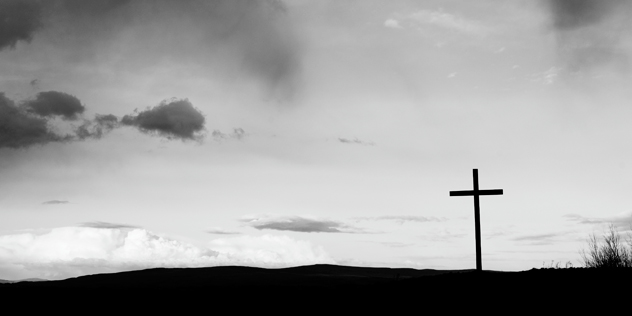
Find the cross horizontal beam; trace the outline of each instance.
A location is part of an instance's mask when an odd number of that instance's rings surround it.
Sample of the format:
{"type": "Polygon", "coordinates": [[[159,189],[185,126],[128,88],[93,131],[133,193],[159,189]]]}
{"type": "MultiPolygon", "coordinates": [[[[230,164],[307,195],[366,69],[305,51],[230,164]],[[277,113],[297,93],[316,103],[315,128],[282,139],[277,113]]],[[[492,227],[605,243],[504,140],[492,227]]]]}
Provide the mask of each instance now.
{"type": "Polygon", "coordinates": [[[454,191],[450,191],[450,196],[465,196],[486,195],[503,195],[503,190],[501,189],[489,189],[485,190],[474,190],[454,191]]]}

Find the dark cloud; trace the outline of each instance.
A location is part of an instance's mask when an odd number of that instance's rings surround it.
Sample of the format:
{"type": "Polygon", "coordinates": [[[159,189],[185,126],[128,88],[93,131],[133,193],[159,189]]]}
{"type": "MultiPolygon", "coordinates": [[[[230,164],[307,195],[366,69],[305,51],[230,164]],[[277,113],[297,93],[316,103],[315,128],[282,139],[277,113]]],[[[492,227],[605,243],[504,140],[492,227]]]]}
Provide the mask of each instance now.
{"type": "Polygon", "coordinates": [[[292,38],[292,32],[282,31],[283,27],[290,26],[278,23],[282,21],[278,15],[287,13],[281,1],[267,1],[268,12],[257,21],[245,21],[243,34],[250,33],[243,45],[245,64],[252,73],[263,81],[267,88],[275,97],[284,98],[291,98],[295,92],[299,81],[300,69],[299,51],[296,40],[292,38]],[[269,26],[266,20],[271,18],[275,24],[269,26]]]}
{"type": "Polygon", "coordinates": [[[565,29],[574,29],[594,24],[600,22],[608,16],[616,7],[616,6],[627,0],[550,0],[549,3],[553,16],[555,28],[564,30],[565,29]]]}
{"type": "Polygon", "coordinates": [[[99,124],[102,125],[110,126],[114,127],[118,122],[118,118],[115,116],[110,114],[108,115],[101,115],[97,114],[95,117],[94,121],[99,124]]]}
{"type": "Polygon", "coordinates": [[[373,142],[368,142],[362,141],[357,138],[356,138],[352,140],[344,138],[338,138],[338,139],[341,143],[350,144],[356,144],[372,146],[375,145],[373,142]]]}
{"type": "Polygon", "coordinates": [[[41,18],[41,8],[38,1],[28,0],[0,0],[0,51],[6,48],[14,48],[18,41],[30,42],[34,34],[42,25],[41,18]]]}
{"type": "Polygon", "coordinates": [[[111,223],[107,222],[95,221],[93,222],[85,222],[80,224],[79,226],[82,227],[100,228],[107,229],[111,229],[130,228],[140,228],[137,226],[122,224],[111,223]]]}
{"type": "Polygon", "coordinates": [[[97,114],[94,120],[84,120],[84,123],[77,128],[75,132],[78,138],[84,140],[82,139],[93,138],[98,139],[100,138],[114,129],[120,126],[118,119],[116,116],[110,114],[108,115],[101,115],[97,114]]]}
{"type": "Polygon", "coordinates": [[[82,0],[62,0],[61,3],[63,8],[69,12],[74,15],[84,15],[95,16],[107,14],[116,9],[123,6],[128,4],[132,0],[88,0],[90,1],[82,0]]]}
{"type": "Polygon", "coordinates": [[[599,66],[611,66],[619,71],[627,69],[629,57],[631,53],[623,42],[629,40],[629,30],[631,26],[632,1],[622,0],[548,0],[547,5],[551,12],[553,29],[557,37],[558,51],[562,61],[572,71],[592,70],[599,66]]]}
{"type": "Polygon", "coordinates": [[[44,202],[41,204],[49,205],[66,204],[70,202],[63,200],[51,200],[49,201],[44,202]]]}
{"type": "Polygon", "coordinates": [[[246,223],[250,226],[259,230],[268,229],[285,231],[306,232],[341,233],[357,233],[361,230],[339,222],[328,220],[322,220],[306,218],[298,216],[285,216],[275,217],[264,216],[260,217],[256,217],[243,219],[241,221],[246,223]]]}
{"type": "Polygon", "coordinates": [[[157,62],[170,62],[193,63],[224,80],[238,73],[256,81],[263,87],[267,97],[285,101],[293,96],[300,81],[301,63],[301,49],[288,10],[281,0],[190,0],[184,1],[162,0],[49,0],[45,1],[29,0],[0,0],[0,50],[5,47],[14,47],[17,41],[29,41],[39,29],[45,43],[59,46],[76,61],[89,59],[110,48],[122,46],[126,64],[136,68],[155,66],[157,62]],[[132,43],[126,40],[131,33],[136,37],[132,43]]]}
{"type": "Polygon", "coordinates": [[[41,92],[36,95],[35,99],[26,101],[24,102],[24,106],[30,111],[41,116],[60,116],[66,119],[75,119],[86,110],[77,97],[66,93],[55,91],[47,91],[45,92],[41,92]]]}
{"type": "MultiPolygon", "coordinates": [[[[82,123],[78,127],[70,122],[55,122],[61,124],[67,124],[66,129],[70,128],[73,132],[63,135],[58,134],[50,127],[54,124],[53,117],[60,116],[65,119],[78,119],[78,114],[84,113],[84,107],[76,97],[62,92],[50,91],[37,94],[35,99],[22,102],[20,106],[0,92],[0,148],[26,148],[37,144],[41,145],[52,142],[66,142],[90,139],[98,139],[113,130],[123,125],[135,126],[143,132],[154,133],[168,138],[191,139],[199,140],[204,136],[200,133],[204,130],[205,118],[187,99],[179,100],[163,101],[157,106],[133,115],[126,115],[119,121],[117,116],[110,114],[102,115],[98,114],[92,119],[82,118],[82,123]]],[[[225,136],[240,139],[245,135],[243,129],[235,129],[233,133],[225,136]]]]}
{"type": "Polygon", "coordinates": [[[35,116],[21,108],[17,107],[13,101],[5,97],[4,93],[0,92],[0,148],[6,147],[9,148],[23,148],[38,144],[45,144],[51,142],[67,141],[71,138],[58,135],[50,131],[46,119],[35,116]]]}
{"type": "Polygon", "coordinates": [[[141,131],[149,133],[156,133],[169,138],[192,139],[198,139],[200,136],[195,134],[204,130],[205,119],[202,113],[198,110],[186,99],[180,100],[171,100],[170,102],[164,101],[152,108],[148,108],[135,115],[126,115],[121,119],[121,123],[125,125],[137,126],[141,131]]]}

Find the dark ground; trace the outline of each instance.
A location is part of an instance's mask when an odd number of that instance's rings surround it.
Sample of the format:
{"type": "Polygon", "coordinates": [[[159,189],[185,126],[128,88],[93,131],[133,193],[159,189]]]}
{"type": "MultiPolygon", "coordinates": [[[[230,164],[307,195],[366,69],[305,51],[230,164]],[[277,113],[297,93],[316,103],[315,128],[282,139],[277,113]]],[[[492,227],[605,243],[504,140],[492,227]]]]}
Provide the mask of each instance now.
{"type": "Polygon", "coordinates": [[[25,282],[0,284],[0,292],[4,308],[27,299],[27,308],[46,309],[56,306],[72,307],[89,306],[89,311],[112,308],[121,309],[135,308],[145,311],[165,311],[170,308],[191,308],[196,305],[211,314],[229,307],[232,312],[257,312],[272,311],[276,314],[303,314],[318,310],[365,312],[376,312],[380,310],[391,313],[412,308],[409,313],[430,312],[430,308],[441,308],[447,311],[485,310],[493,314],[511,314],[528,310],[547,315],[557,309],[561,312],[582,311],[590,307],[599,308],[600,314],[619,307],[628,312],[632,294],[629,289],[632,278],[632,269],[603,270],[582,268],[560,269],[535,269],[518,272],[508,272],[461,270],[455,271],[352,267],[331,265],[314,265],[281,269],[270,269],[243,267],[221,267],[174,269],[163,268],[86,276],[57,281],[25,282]]]}

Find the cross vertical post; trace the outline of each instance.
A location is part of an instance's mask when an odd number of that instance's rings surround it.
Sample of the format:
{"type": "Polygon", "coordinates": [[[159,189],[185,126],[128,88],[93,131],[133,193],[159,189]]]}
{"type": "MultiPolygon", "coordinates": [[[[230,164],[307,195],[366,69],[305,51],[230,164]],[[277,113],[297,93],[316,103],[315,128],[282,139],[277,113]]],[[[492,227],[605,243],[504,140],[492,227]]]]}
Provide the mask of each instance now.
{"type": "Polygon", "coordinates": [[[478,182],[478,169],[473,169],[473,190],[461,191],[450,191],[450,196],[474,196],[475,225],[476,243],[476,271],[482,271],[481,233],[480,226],[480,206],[479,199],[480,195],[503,195],[503,189],[480,190],[478,182]]]}
{"type": "MultiPolygon", "coordinates": [[[[475,219],[476,251],[476,267],[478,271],[482,270],[482,256],[481,242],[480,219],[480,208],[479,195],[474,194],[474,203],[475,219]]],[[[473,188],[475,192],[479,191],[478,178],[478,169],[473,169],[473,188]]]]}

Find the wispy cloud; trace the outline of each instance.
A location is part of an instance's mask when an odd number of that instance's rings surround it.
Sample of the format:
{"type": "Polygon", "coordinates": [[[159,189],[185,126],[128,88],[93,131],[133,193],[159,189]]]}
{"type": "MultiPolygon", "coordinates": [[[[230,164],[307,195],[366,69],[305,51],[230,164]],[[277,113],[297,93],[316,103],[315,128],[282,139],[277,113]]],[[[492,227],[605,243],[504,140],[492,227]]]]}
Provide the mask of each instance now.
{"type": "Polygon", "coordinates": [[[212,133],[212,137],[216,140],[220,141],[223,140],[234,139],[239,140],[243,139],[246,135],[244,129],[240,128],[234,128],[232,133],[224,133],[219,130],[214,130],[212,133]]]}
{"type": "Polygon", "coordinates": [[[376,145],[372,142],[368,142],[360,140],[357,138],[352,139],[354,140],[343,138],[338,138],[339,142],[347,144],[356,144],[363,145],[372,146],[376,145]]]}
{"type": "Polygon", "coordinates": [[[559,238],[559,234],[557,233],[547,233],[545,234],[538,234],[524,235],[517,237],[516,237],[511,240],[518,241],[525,241],[529,242],[534,245],[546,245],[553,244],[559,238]]]}
{"type": "Polygon", "coordinates": [[[578,214],[569,214],[563,216],[571,221],[581,224],[598,225],[613,224],[618,228],[624,230],[628,230],[632,229],[632,212],[626,212],[615,216],[598,218],[600,217],[588,217],[582,216],[578,214]]]}
{"type": "Polygon", "coordinates": [[[444,228],[443,230],[439,231],[433,231],[420,236],[421,239],[426,241],[439,242],[448,242],[457,239],[465,237],[467,234],[463,233],[454,233],[444,228]]]}
{"type": "Polygon", "coordinates": [[[134,228],[140,228],[137,226],[129,225],[125,224],[121,224],[105,222],[97,221],[93,221],[91,222],[84,222],[79,225],[81,227],[99,228],[108,229],[115,229],[134,228]]]}
{"type": "Polygon", "coordinates": [[[548,85],[554,84],[558,79],[562,70],[562,68],[558,67],[552,67],[547,70],[543,72],[534,73],[530,75],[530,79],[531,81],[548,85]]]}
{"type": "Polygon", "coordinates": [[[394,248],[398,248],[409,247],[414,245],[414,243],[410,243],[394,242],[386,242],[374,241],[370,241],[371,243],[375,243],[388,247],[394,248]]]}
{"type": "Polygon", "coordinates": [[[311,218],[299,216],[286,216],[264,215],[245,216],[239,221],[243,222],[252,227],[261,230],[266,229],[286,231],[328,233],[366,233],[362,229],[350,226],[341,222],[330,220],[311,218]]]}
{"type": "Polygon", "coordinates": [[[568,218],[568,220],[577,222],[581,224],[601,224],[606,223],[609,221],[608,220],[601,218],[590,218],[586,217],[576,214],[569,214],[562,216],[568,218]]]}
{"type": "Polygon", "coordinates": [[[241,234],[238,232],[234,231],[230,231],[220,227],[213,227],[211,228],[206,230],[205,232],[210,234],[227,235],[232,235],[241,234]]]}
{"type": "Polygon", "coordinates": [[[65,204],[69,203],[69,201],[61,200],[49,200],[51,201],[46,201],[41,204],[47,205],[50,205],[65,204]]]}
{"type": "Polygon", "coordinates": [[[388,216],[366,217],[357,217],[351,218],[358,221],[394,221],[400,224],[407,222],[441,222],[446,220],[445,218],[429,217],[421,216],[402,215],[398,216],[388,216]]]}
{"type": "Polygon", "coordinates": [[[478,36],[486,36],[491,32],[491,28],[486,26],[482,23],[459,15],[446,12],[442,10],[421,10],[416,12],[405,14],[396,14],[384,22],[384,27],[397,28],[403,28],[404,26],[416,29],[422,29],[432,27],[448,31],[456,32],[462,34],[478,36]]]}

